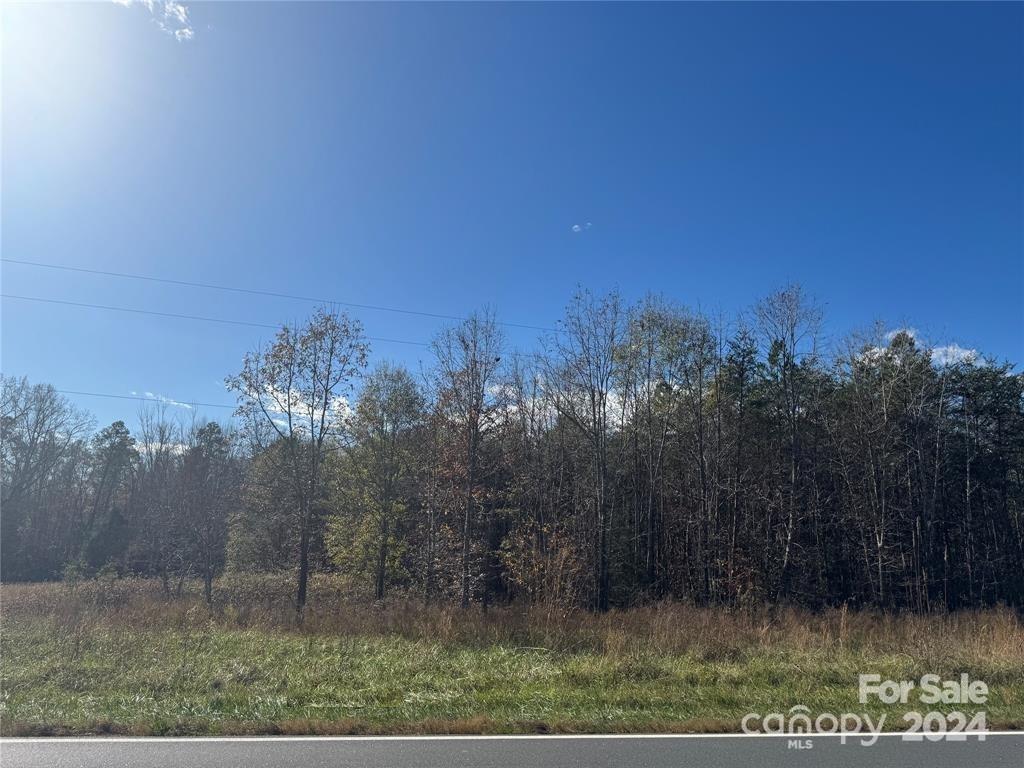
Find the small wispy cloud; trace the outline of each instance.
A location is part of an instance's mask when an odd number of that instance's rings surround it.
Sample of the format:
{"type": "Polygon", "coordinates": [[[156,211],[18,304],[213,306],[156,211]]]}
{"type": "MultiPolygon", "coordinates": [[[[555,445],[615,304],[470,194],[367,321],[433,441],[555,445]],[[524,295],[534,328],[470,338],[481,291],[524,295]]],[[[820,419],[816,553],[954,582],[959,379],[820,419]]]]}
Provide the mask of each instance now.
{"type": "Polygon", "coordinates": [[[911,327],[895,328],[887,332],[884,337],[887,343],[891,343],[896,336],[900,334],[904,334],[908,336],[912,339],[916,339],[918,335],[918,329],[911,327]]]}
{"type": "Polygon", "coordinates": [[[571,228],[572,232],[576,233],[580,233],[586,230],[589,230],[592,226],[592,222],[586,222],[582,224],[573,224],[571,228]]]}
{"type": "Polygon", "coordinates": [[[932,361],[938,366],[943,367],[957,364],[963,362],[969,363],[975,361],[979,356],[977,350],[962,347],[956,343],[953,343],[943,346],[931,348],[931,353],[932,361]]]}
{"type": "Polygon", "coordinates": [[[184,402],[178,401],[172,398],[161,395],[161,394],[148,391],[142,392],[131,390],[130,395],[143,398],[166,405],[183,408],[189,410],[194,410],[192,405],[184,402]]]}
{"type": "Polygon", "coordinates": [[[195,32],[191,22],[188,6],[174,0],[112,0],[117,4],[127,7],[137,6],[145,8],[149,13],[152,19],[162,31],[181,42],[193,39],[195,32]]]}

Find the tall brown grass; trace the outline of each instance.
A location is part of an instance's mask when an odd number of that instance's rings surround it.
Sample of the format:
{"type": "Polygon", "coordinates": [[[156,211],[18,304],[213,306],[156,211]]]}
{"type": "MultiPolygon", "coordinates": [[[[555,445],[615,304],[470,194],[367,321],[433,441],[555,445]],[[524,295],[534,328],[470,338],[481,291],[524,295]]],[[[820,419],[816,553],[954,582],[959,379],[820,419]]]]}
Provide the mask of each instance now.
{"type": "Polygon", "coordinates": [[[699,654],[703,657],[729,659],[754,649],[807,652],[844,650],[853,652],[906,654],[921,659],[951,658],[1024,664],[1024,621],[1008,607],[926,615],[833,609],[815,612],[794,608],[729,609],[668,601],[601,614],[559,610],[549,606],[514,606],[465,611],[450,605],[428,605],[408,597],[379,603],[365,601],[348,591],[342,581],[324,574],[311,579],[309,602],[300,623],[293,608],[291,578],[286,575],[227,576],[216,582],[212,607],[203,603],[201,583],[185,583],[180,593],[165,594],[158,581],[139,579],[103,579],[66,583],[7,584],[0,587],[0,624],[46,618],[71,637],[96,623],[140,630],[202,628],[211,626],[293,632],[315,635],[358,636],[395,635],[414,640],[471,645],[502,644],[553,651],[589,650],[616,656],[648,652],[699,654]]]}

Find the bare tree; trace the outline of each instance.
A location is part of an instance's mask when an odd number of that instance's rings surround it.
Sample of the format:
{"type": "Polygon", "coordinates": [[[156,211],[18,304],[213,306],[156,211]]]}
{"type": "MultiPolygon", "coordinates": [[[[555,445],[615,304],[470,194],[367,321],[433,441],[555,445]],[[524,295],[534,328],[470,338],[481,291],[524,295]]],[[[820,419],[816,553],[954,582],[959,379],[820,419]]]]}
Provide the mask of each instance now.
{"type": "Polygon", "coordinates": [[[499,393],[498,388],[503,336],[491,312],[486,310],[472,315],[460,325],[443,330],[431,344],[437,360],[436,374],[437,408],[459,447],[458,453],[459,471],[462,477],[462,510],[461,603],[463,608],[468,607],[471,595],[471,556],[474,519],[478,512],[478,485],[481,474],[481,453],[484,438],[497,422],[499,393]]]}
{"type": "Polygon", "coordinates": [[[187,560],[180,528],[180,490],[178,486],[180,454],[182,446],[180,425],[167,419],[166,406],[146,406],[139,410],[139,479],[134,503],[136,523],[140,532],[135,548],[135,556],[145,568],[160,578],[165,591],[169,591],[170,578],[174,573],[179,577],[179,583],[187,575],[187,560]]]}
{"type": "Polygon", "coordinates": [[[299,541],[297,571],[296,610],[301,615],[306,602],[311,541],[318,522],[322,480],[321,471],[327,452],[337,447],[343,439],[348,419],[348,401],[355,377],[365,368],[368,346],[363,337],[361,325],[346,314],[320,308],[303,327],[284,326],[270,346],[246,355],[240,373],[225,380],[228,387],[239,395],[237,414],[249,426],[251,434],[271,434],[284,443],[282,470],[290,482],[295,505],[299,541]]]}
{"type": "Polygon", "coordinates": [[[624,340],[626,318],[619,295],[615,292],[599,298],[581,290],[569,305],[559,333],[551,335],[548,340],[549,353],[544,359],[543,378],[547,393],[559,414],[570,421],[582,434],[589,445],[592,476],[592,510],[596,526],[594,568],[594,606],[601,611],[608,610],[610,590],[609,567],[609,539],[611,507],[610,471],[608,445],[613,422],[613,388],[617,382],[620,364],[619,346],[624,340]]]}
{"type": "Polygon", "coordinates": [[[773,377],[778,405],[788,444],[787,448],[789,471],[786,506],[783,517],[783,543],[780,557],[779,590],[785,590],[787,582],[799,512],[801,450],[800,425],[810,390],[805,373],[817,364],[818,344],[822,313],[797,283],[773,292],[756,306],[755,312],[764,345],[769,369],[773,377]]]}
{"type": "MultiPolygon", "coordinates": [[[[54,485],[55,475],[65,460],[74,455],[88,435],[93,425],[92,417],[73,406],[51,386],[44,384],[30,385],[27,380],[4,376],[0,382],[0,507],[0,542],[2,570],[3,574],[17,573],[19,566],[24,566],[23,535],[28,529],[45,530],[45,523],[37,518],[42,516],[37,504],[32,504],[32,499],[54,485]]],[[[83,500],[74,506],[80,511],[84,504],[83,500]]],[[[64,521],[65,535],[70,521],[64,521]]]]}
{"type": "Polygon", "coordinates": [[[74,407],[49,384],[30,385],[25,378],[3,377],[0,401],[0,445],[3,467],[2,505],[6,506],[14,502],[50,471],[74,442],[86,436],[93,423],[91,417],[74,407]]]}

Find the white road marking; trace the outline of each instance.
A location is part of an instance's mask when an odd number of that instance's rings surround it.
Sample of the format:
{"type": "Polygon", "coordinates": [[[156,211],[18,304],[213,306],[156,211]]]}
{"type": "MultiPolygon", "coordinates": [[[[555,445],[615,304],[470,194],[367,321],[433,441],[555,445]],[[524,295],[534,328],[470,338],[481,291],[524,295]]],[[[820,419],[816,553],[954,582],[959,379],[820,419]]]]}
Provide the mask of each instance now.
{"type": "MultiPolygon", "coordinates": [[[[112,743],[225,742],[286,742],[309,741],[427,741],[438,740],[532,740],[611,739],[678,739],[799,738],[851,738],[865,736],[866,732],[842,733],[771,734],[719,733],[703,734],[693,733],[671,734],[501,734],[473,735],[466,734],[448,735],[321,735],[225,736],[189,737],[185,736],[153,737],[91,736],[85,737],[2,737],[0,742],[39,743],[85,742],[112,743]]],[[[979,736],[1024,736],[1024,731],[982,731],[965,734],[961,732],[936,732],[928,734],[933,737],[951,735],[966,736],[970,739],[979,736]]],[[[907,735],[902,732],[885,732],[877,735],[884,737],[895,737],[907,735]]]]}

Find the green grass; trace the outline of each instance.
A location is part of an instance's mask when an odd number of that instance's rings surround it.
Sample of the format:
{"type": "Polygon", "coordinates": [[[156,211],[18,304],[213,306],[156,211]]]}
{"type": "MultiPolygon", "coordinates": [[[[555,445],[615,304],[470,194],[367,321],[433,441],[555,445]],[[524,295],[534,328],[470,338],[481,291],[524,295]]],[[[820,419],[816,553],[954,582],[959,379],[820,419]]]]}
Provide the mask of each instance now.
{"type": "Polygon", "coordinates": [[[443,644],[394,636],[350,637],[305,636],[282,631],[222,628],[138,630],[97,624],[63,635],[51,621],[22,620],[2,632],[2,697],[0,723],[5,734],[85,733],[104,732],[147,734],[462,732],[736,730],[745,712],[783,712],[800,703],[814,712],[886,712],[893,723],[906,708],[858,704],[856,682],[859,672],[875,672],[894,679],[915,679],[929,670],[952,675],[964,670],[988,683],[993,693],[987,708],[991,725],[1019,723],[1024,712],[1024,674],[1019,666],[997,663],[953,664],[947,669],[926,668],[905,655],[836,651],[751,650],[727,659],[702,658],[700,653],[609,655],[592,651],[556,652],[499,644],[483,647],[443,644]]]}
{"type": "Polygon", "coordinates": [[[744,714],[782,712],[803,704],[813,713],[886,715],[886,728],[902,728],[902,713],[911,710],[975,711],[978,706],[923,706],[913,697],[907,705],[860,704],[857,699],[857,675],[876,672],[884,679],[915,680],[930,672],[952,680],[964,672],[987,683],[992,694],[985,708],[991,728],[1024,728],[1024,621],[1006,608],[922,616],[836,610],[812,612],[784,608],[741,611],[668,602],[598,615],[543,606],[493,608],[485,614],[397,599],[385,605],[360,600],[333,577],[319,576],[311,582],[310,604],[300,625],[290,604],[290,581],[273,577],[232,577],[217,581],[212,608],[202,603],[200,585],[187,583],[178,596],[164,594],[158,583],[132,579],[99,580],[72,584],[3,585],[0,624],[0,733],[7,735],[115,733],[138,734],[633,732],[738,731],[744,714]]]}

